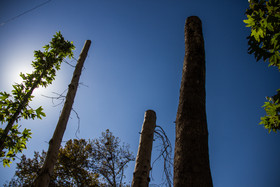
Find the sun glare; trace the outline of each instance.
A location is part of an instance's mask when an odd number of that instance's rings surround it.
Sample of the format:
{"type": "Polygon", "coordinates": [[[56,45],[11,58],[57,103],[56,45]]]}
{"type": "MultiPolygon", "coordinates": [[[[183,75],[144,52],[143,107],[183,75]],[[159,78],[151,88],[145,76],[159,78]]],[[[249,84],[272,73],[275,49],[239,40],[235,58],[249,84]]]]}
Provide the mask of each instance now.
{"type": "MultiPolygon", "coordinates": [[[[3,57],[2,62],[3,62],[0,66],[0,92],[6,92],[11,94],[11,92],[14,88],[12,87],[17,83],[21,84],[24,80],[20,77],[20,73],[26,74],[27,73],[31,74],[34,70],[31,64],[34,59],[33,54],[29,52],[32,50],[30,48],[29,50],[27,45],[25,49],[19,50],[17,54],[8,56],[7,57],[3,57]]],[[[47,88],[41,86],[35,89],[34,90],[32,95],[35,96],[30,104],[31,106],[35,108],[39,106],[52,106],[52,99],[46,97],[51,97],[58,96],[52,93],[62,93],[66,88],[67,90],[67,86],[69,79],[69,73],[64,73],[63,68],[57,72],[55,79],[52,84],[47,86],[47,88]]],[[[31,48],[36,48],[35,46],[31,48]]],[[[67,72],[67,70],[69,69],[65,68],[67,72]]]]}
{"type": "MultiPolygon", "coordinates": [[[[11,86],[17,83],[22,83],[23,79],[20,77],[20,73],[26,74],[27,73],[32,73],[33,69],[31,65],[27,63],[20,63],[20,64],[13,65],[15,64],[10,64],[5,67],[5,70],[4,75],[5,73],[4,80],[5,78],[4,84],[5,84],[1,91],[8,91],[14,88],[11,86]]],[[[40,95],[43,93],[44,89],[45,88],[38,87],[40,88],[36,88],[33,93],[34,96],[40,95]]]]}

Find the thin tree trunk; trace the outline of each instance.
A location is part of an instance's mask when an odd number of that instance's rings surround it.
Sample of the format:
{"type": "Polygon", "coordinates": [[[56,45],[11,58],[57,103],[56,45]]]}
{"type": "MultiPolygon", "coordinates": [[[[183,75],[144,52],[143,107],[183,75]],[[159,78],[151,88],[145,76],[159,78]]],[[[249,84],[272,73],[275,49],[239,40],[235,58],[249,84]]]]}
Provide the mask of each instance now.
{"type": "Polygon", "coordinates": [[[213,187],[209,163],[208,142],[208,135],[205,104],[205,60],[204,41],[202,31],[202,24],[199,18],[195,16],[187,18],[185,26],[185,52],[179,102],[176,120],[176,136],[174,162],[174,182],[173,180],[174,187],[180,187],[184,186],[193,187],[213,187]]]}
{"type": "Polygon", "coordinates": [[[5,128],[0,139],[0,153],[2,152],[5,147],[4,148],[6,138],[8,137],[8,134],[12,128],[14,124],[18,119],[19,116],[22,111],[26,106],[28,104],[28,100],[29,100],[35,88],[37,88],[39,83],[44,75],[45,75],[46,71],[46,69],[44,69],[41,74],[37,79],[33,85],[30,90],[24,97],[22,101],[19,105],[16,111],[13,115],[8,122],[7,126],[5,128]]]}
{"type": "Polygon", "coordinates": [[[54,133],[52,138],[49,143],[49,147],[45,161],[42,169],[41,169],[39,174],[34,182],[33,186],[40,187],[46,187],[49,185],[50,179],[53,174],[54,166],[57,160],[59,150],[61,143],[66,127],[72,108],[72,107],[78,86],[80,77],[84,62],[87,56],[87,55],[91,42],[90,40],[87,40],[84,46],[77,63],[75,70],[73,74],[72,80],[69,86],[68,87],[68,91],[64,105],[63,109],[58,122],[54,133]]]}
{"type": "Polygon", "coordinates": [[[153,140],[154,132],[156,125],[156,113],[152,110],[147,110],[145,114],[144,120],[141,133],[138,151],[136,159],[135,168],[133,175],[132,186],[133,187],[148,187],[150,179],[149,177],[149,173],[151,169],[151,157],[153,140]]]}

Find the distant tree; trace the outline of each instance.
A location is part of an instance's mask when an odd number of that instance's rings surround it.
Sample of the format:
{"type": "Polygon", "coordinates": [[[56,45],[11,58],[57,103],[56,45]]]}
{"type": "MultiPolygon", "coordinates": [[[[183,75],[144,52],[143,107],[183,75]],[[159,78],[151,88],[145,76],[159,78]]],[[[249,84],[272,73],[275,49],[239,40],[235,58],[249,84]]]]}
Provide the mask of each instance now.
{"type": "Polygon", "coordinates": [[[120,145],[120,140],[117,136],[116,138],[107,128],[106,132],[103,132],[101,138],[91,141],[93,162],[92,163],[92,167],[95,172],[99,174],[103,181],[103,185],[115,187],[120,186],[124,186],[123,182],[124,174],[124,170],[129,162],[135,160],[132,154],[129,150],[129,145],[120,145]]]}
{"type": "MultiPolygon", "coordinates": [[[[129,145],[120,145],[120,139],[116,137],[108,130],[104,131],[101,137],[97,139],[87,141],[83,139],[78,140],[76,139],[67,141],[64,147],[60,148],[57,161],[54,168],[54,173],[51,178],[49,186],[102,186],[106,187],[110,186],[114,187],[121,186],[126,186],[122,181],[125,176],[124,171],[130,161],[135,160],[132,154],[129,150],[129,145]]],[[[21,162],[17,164],[16,172],[12,180],[5,186],[31,186],[43,165],[46,157],[46,152],[42,150],[42,153],[34,152],[34,159],[27,159],[24,154],[21,158],[21,162]]]]}
{"type": "MultiPolygon", "coordinates": [[[[91,159],[91,155],[92,147],[88,142],[83,139],[79,140],[75,139],[67,141],[65,147],[60,148],[59,153],[58,160],[56,163],[54,170],[54,174],[51,179],[49,186],[99,186],[98,179],[99,175],[93,172],[90,167],[91,159]]],[[[31,186],[37,175],[42,167],[46,156],[46,152],[42,150],[42,153],[34,152],[34,158],[32,159],[28,158],[28,160],[25,155],[22,155],[21,162],[17,164],[15,175],[11,181],[5,186],[31,186]]]]}
{"type": "MultiPolygon", "coordinates": [[[[246,11],[247,19],[243,21],[247,24],[246,27],[251,27],[251,34],[247,37],[249,46],[248,51],[249,54],[253,54],[258,62],[261,58],[262,59],[269,62],[269,66],[277,66],[280,72],[280,6],[280,0],[249,0],[250,5],[246,11]]],[[[277,94],[271,97],[266,97],[268,101],[263,105],[266,112],[266,116],[262,117],[260,124],[263,124],[265,128],[269,130],[269,133],[272,129],[275,132],[280,129],[280,89],[278,89],[277,94]]]]}
{"type": "Polygon", "coordinates": [[[21,132],[20,132],[18,123],[20,119],[30,119],[41,118],[46,115],[42,111],[42,107],[40,107],[35,110],[30,107],[29,103],[34,96],[32,96],[33,91],[40,86],[47,87],[55,79],[56,71],[60,69],[60,65],[64,58],[73,56],[72,50],[75,48],[72,42],[66,41],[59,31],[53,38],[49,45],[44,46],[45,51],[43,52],[39,50],[34,52],[35,61],[31,62],[34,70],[31,74],[26,74],[20,73],[21,78],[23,79],[23,83],[13,85],[14,90],[12,90],[12,94],[8,94],[7,92],[0,92],[0,118],[1,124],[6,124],[5,129],[0,128],[0,156],[4,166],[9,165],[18,152],[22,152],[23,149],[26,149],[26,143],[29,138],[31,138],[31,134],[30,129],[25,129],[21,132]]]}

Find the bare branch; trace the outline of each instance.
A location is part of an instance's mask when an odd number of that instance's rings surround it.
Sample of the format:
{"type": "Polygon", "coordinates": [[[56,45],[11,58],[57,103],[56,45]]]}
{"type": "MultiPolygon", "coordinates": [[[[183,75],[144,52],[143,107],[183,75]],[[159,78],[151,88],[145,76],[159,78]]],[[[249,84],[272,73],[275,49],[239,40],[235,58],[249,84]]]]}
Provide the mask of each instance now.
{"type": "MultiPolygon", "coordinates": [[[[55,92],[51,92],[56,95],[58,95],[53,97],[52,97],[44,95],[42,95],[43,97],[48,98],[52,100],[53,107],[55,107],[61,105],[63,103],[64,103],[66,96],[63,94],[69,89],[65,89],[61,94],[55,92]],[[56,100],[60,100],[61,101],[57,104],[56,105],[54,101],[56,100]]],[[[79,139],[80,139],[77,135],[79,132],[80,134],[80,118],[77,111],[72,108],[72,110],[76,115],[77,120],[78,118],[78,127],[75,133],[76,138],[79,139]]],[[[84,83],[79,83],[79,85],[80,85],[87,86],[83,84],[84,83]]]]}
{"type": "Polygon", "coordinates": [[[75,112],[77,111],[72,108],[72,111],[75,113],[78,120],[78,127],[75,133],[76,138],[78,139],[80,138],[76,135],[79,133],[80,133],[80,118],[77,112],[75,112]]]}
{"type": "Polygon", "coordinates": [[[77,67],[73,65],[68,62],[69,61],[63,60],[63,62],[64,62],[70,66],[74,68],[77,67]]]}
{"type": "Polygon", "coordinates": [[[82,82],[81,83],[80,81],[79,86],[81,85],[87,87],[88,88],[90,87],[82,82]]]}
{"type": "MultiPolygon", "coordinates": [[[[171,143],[165,132],[162,127],[161,127],[157,125],[154,132],[155,134],[155,139],[160,139],[161,144],[160,145],[160,153],[157,158],[153,161],[152,165],[152,169],[155,162],[156,162],[161,158],[163,158],[164,171],[163,172],[165,176],[166,181],[165,181],[161,184],[165,184],[165,182],[168,186],[172,186],[172,170],[173,166],[172,159],[172,148],[171,143]]],[[[152,176],[152,171],[151,173],[151,178],[152,176]]]]}
{"type": "Polygon", "coordinates": [[[51,92],[56,95],[58,95],[53,97],[50,96],[42,95],[43,97],[48,98],[52,100],[53,107],[59,106],[60,105],[65,101],[65,97],[64,93],[69,90],[67,89],[66,89],[60,94],[55,92],[51,92]],[[57,100],[61,101],[57,104],[56,105],[54,101],[56,100],[57,100]]]}

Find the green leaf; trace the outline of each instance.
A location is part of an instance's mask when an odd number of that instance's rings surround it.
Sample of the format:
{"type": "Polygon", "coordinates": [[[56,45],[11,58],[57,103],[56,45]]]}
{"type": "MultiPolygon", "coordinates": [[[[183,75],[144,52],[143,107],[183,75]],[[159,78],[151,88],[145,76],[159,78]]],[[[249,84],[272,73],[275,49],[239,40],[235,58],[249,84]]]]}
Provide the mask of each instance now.
{"type": "Polygon", "coordinates": [[[42,119],[42,117],[40,116],[46,117],[46,115],[43,111],[42,113],[43,109],[41,106],[35,110],[38,118],[42,119]]]}
{"type": "Polygon", "coordinates": [[[10,97],[10,94],[9,94],[5,92],[0,92],[0,100],[4,101],[5,100],[10,97]]]}
{"type": "Polygon", "coordinates": [[[3,166],[6,167],[6,166],[10,167],[10,163],[11,163],[10,159],[3,159],[3,166]]]}
{"type": "Polygon", "coordinates": [[[253,18],[249,15],[247,15],[248,20],[247,18],[247,20],[243,20],[243,22],[247,24],[246,27],[253,27],[255,24],[255,22],[253,18]]]}

